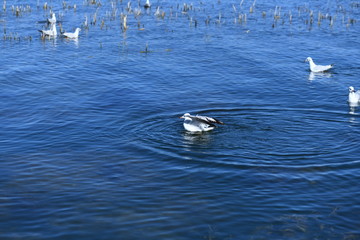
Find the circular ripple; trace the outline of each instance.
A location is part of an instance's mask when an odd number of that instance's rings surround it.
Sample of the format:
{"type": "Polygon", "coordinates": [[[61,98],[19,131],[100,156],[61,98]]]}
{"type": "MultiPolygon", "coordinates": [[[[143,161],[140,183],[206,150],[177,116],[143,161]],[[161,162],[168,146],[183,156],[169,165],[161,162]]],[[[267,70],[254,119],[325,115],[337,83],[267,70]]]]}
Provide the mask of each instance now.
{"type": "Polygon", "coordinates": [[[354,116],[350,116],[345,112],[331,112],[321,109],[283,108],[268,106],[247,106],[242,108],[232,109],[221,109],[201,110],[194,113],[216,117],[226,123],[210,132],[199,134],[192,134],[185,131],[182,125],[182,119],[178,119],[183,113],[160,113],[149,114],[143,118],[129,123],[120,130],[134,137],[132,144],[141,150],[146,150],[154,154],[170,160],[184,160],[204,164],[219,165],[224,167],[255,168],[279,168],[294,169],[306,171],[328,171],[332,169],[348,168],[360,162],[352,157],[360,146],[355,137],[359,131],[353,127],[354,116]]]}

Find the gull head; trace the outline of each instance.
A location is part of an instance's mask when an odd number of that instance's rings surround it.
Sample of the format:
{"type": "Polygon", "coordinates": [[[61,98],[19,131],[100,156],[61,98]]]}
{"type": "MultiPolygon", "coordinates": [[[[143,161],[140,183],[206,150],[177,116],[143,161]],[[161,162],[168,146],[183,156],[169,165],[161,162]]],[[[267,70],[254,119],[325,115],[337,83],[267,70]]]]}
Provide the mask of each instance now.
{"type": "Polygon", "coordinates": [[[80,32],[82,30],[80,28],[76,28],[75,32],[80,32]]]}
{"type": "Polygon", "coordinates": [[[350,86],[349,89],[350,94],[351,93],[355,92],[355,91],[354,87],[350,86]]]}
{"type": "Polygon", "coordinates": [[[56,16],[54,12],[52,14],[51,12],[51,17],[50,21],[53,23],[57,22],[56,21],[56,16]]]}
{"type": "Polygon", "coordinates": [[[312,60],[312,58],[311,57],[307,57],[305,61],[306,62],[311,62],[312,60]]]}
{"type": "Polygon", "coordinates": [[[190,118],[191,115],[189,113],[185,113],[184,115],[179,118],[182,118],[186,120],[191,120],[191,116],[190,118]]]}

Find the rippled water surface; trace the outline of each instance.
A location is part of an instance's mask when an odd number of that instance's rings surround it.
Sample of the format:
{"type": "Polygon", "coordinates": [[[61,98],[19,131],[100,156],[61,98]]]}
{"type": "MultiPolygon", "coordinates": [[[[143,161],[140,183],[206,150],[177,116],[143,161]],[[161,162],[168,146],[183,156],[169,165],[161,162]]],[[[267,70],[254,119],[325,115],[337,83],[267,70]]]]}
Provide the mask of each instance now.
{"type": "Polygon", "coordinates": [[[52,1],[25,1],[1,1],[0,20],[1,37],[0,82],[0,239],[360,239],[359,171],[360,127],[359,108],[347,104],[348,86],[360,87],[360,27],[360,1],[225,1],[153,1],[151,9],[141,8],[145,1],[122,1],[116,0],[52,1]],[[226,124],[202,134],[190,134],[184,130],[180,116],[187,112],[215,117],[226,124]],[[52,11],[56,12],[58,31],[73,31],[77,26],[82,29],[78,40],[57,39],[41,39],[38,30],[49,28],[45,21],[52,11]],[[310,73],[308,63],[303,62],[309,55],[319,64],[336,64],[329,73],[310,73]],[[126,14],[126,30],[123,19],[126,14]]]}

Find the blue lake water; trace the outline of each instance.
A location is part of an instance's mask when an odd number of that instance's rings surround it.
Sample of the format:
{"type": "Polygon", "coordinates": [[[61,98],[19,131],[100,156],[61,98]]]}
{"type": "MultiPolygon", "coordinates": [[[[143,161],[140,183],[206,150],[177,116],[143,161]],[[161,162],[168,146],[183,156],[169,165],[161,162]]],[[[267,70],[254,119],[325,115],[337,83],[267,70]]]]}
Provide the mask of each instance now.
{"type": "Polygon", "coordinates": [[[360,2],[356,1],[232,1],[219,0],[189,2],[164,0],[153,2],[150,11],[138,6],[138,1],[130,1],[132,10],[128,11],[128,1],[48,1],[46,9],[44,1],[17,1],[5,2],[0,12],[1,45],[0,54],[0,239],[360,239],[360,157],[360,108],[347,105],[348,86],[360,87],[360,2]],[[184,130],[180,116],[187,112],[215,117],[226,124],[204,134],[189,134],[184,130]],[[44,20],[50,17],[51,10],[57,14],[59,30],[73,31],[77,26],[82,28],[79,40],[41,39],[39,30],[48,28],[44,20]],[[310,74],[308,63],[303,62],[309,55],[319,64],[335,63],[334,69],[327,73],[310,74]],[[127,15],[127,31],[123,29],[122,15],[127,15]],[[158,5],[164,16],[154,16],[158,5]],[[135,16],[138,8],[142,13],[135,16]]]}

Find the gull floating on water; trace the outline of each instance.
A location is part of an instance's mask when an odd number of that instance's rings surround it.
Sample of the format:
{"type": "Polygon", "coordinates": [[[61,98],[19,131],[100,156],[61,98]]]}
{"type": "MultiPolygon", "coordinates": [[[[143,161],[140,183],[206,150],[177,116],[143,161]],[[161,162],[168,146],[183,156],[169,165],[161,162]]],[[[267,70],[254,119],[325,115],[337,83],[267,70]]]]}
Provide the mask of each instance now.
{"type": "Polygon", "coordinates": [[[199,115],[193,116],[188,113],[183,114],[185,115],[179,117],[184,119],[184,121],[183,125],[186,130],[192,132],[200,132],[213,130],[216,126],[215,123],[217,124],[221,124],[223,125],[224,123],[214,118],[205,116],[201,116],[199,115]]]}
{"type": "Polygon", "coordinates": [[[80,31],[82,30],[80,28],[76,28],[75,32],[74,33],[68,32],[66,32],[62,33],[62,37],[63,36],[66,38],[73,39],[77,39],[80,31]]]}
{"type": "Polygon", "coordinates": [[[51,13],[51,18],[47,19],[47,22],[51,24],[55,24],[57,20],[56,19],[55,13],[51,13]]]}
{"type": "Polygon", "coordinates": [[[52,37],[56,37],[57,35],[57,33],[56,24],[51,24],[51,29],[49,30],[39,30],[42,34],[42,38],[47,37],[51,38],[52,37]]]}
{"type": "Polygon", "coordinates": [[[317,65],[314,63],[312,58],[310,57],[309,57],[304,61],[309,62],[310,68],[311,71],[314,72],[322,72],[326,71],[330,69],[334,66],[334,64],[328,65],[317,65]]]}
{"type": "Polygon", "coordinates": [[[150,1],[148,0],[146,0],[146,3],[144,4],[144,8],[150,8],[151,6],[150,1]]]}
{"type": "Polygon", "coordinates": [[[349,88],[349,92],[348,101],[350,103],[359,103],[360,101],[360,90],[355,91],[354,87],[350,86],[349,88]]]}
{"type": "Polygon", "coordinates": [[[160,6],[158,6],[154,14],[155,16],[160,17],[161,13],[160,12],[160,6]]]}

